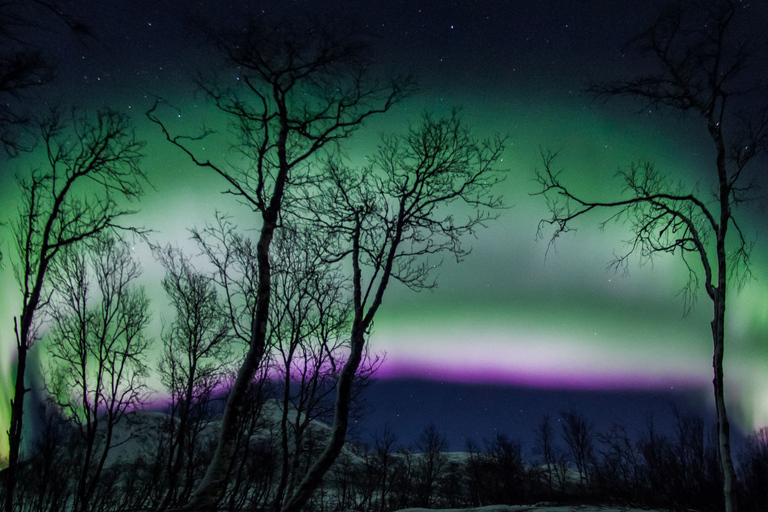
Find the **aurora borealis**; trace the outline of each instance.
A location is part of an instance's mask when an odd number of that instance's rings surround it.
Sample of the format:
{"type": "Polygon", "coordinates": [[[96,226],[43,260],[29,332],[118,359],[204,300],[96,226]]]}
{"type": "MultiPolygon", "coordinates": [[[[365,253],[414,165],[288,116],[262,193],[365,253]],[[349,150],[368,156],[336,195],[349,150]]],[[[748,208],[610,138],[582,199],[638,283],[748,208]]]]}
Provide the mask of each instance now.
{"type": "MultiPolygon", "coordinates": [[[[706,181],[712,158],[704,128],[693,118],[639,110],[634,102],[599,102],[583,92],[586,81],[611,79],[636,70],[633,57],[622,52],[622,41],[652,18],[653,8],[621,6],[607,0],[585,7],[554,0],[534,2],[386,2],[365,8],[347,0],[327,2],[328,13],[370,28],[381,67],[414,71],[421,84],[421,93],[382,118],[376,118],[350,140],[345,149],[351,162],[361,162],[375,147],[381,132],[402,131],[424,109],[440,112],[461,105],[463,118],[480,134],[507,133],[510,137],[502,165],[511,171],[501,190],[509,207],[472,241],[473,253],[459,265],[447,260],[439,272],[438,289],[415,294],[399,286],[390,290],[372,336],[372,351],[387,354],[378,376],[568,389],[652,390],[679,387],[711,391],[711,305],[702,292],[695,310],[686,317],[679,293],[686,271],[678,258],[662,256],[641,266],[634,260],[626,276],[606,271],[606,264],[627,237],[626,228],[616,224],[599,231],[597,215],[548,249],[548,235],[536,240],[538,222],[548,213],[532,179],[542,148],[556,150],[568,181],[593,197],[615,197],[621,190],[614,171],[644,158],[687,184],[712,185],[706,181]]],[[[156,243],[188,244],[188,229],[212,221],[216,210],[231,214],[245,230],[253,225],[253,215],[222,192],[221,178],[189,164],[142,115],[159,95],[174,106],[163,112],[176,128],[194,133],[202,124],[219,129],[213,110],[195,91],[194,73],[215,66],[220,58],[182,21],[188,10],[170,1],[123,4],[85,2],[72,6],[73,14],[95,28],[96,39],[76,40],[60,30],[35,36],[41,45],[53,48],[59,63],[57,81],[39,97],[89,109],[109,106],[133,114],[138,136],[147,141],[144,167],[154,188],[148,190],[131,222],[152,229],[156,243]]],[[[726,370],[731,415],[745,432],[768,424],[768,233],[764,199],[738,211],[754,241],[752,268],[755,278],[728,303],[726,370]]],[[[10,232],[4,229],[0,241],[6,260],[0,275],[1,424],[7,425],[12,373],[13,321],[19,302],[10,262],[12,251],[10,232]]],[[[243,7],[290,15],[312,10],[310,2],[258,2],[230,2],[218,10],[201,1],[189,9],[198,20],[208,14],[220,22],[243,7]]],[[[40,153],[3,161],[0,170],[0,221],[9,220],[17,209],[13,176],[39,164],[40,153]]],[[[160,287],[162,272],[144,245],[134,246],[144,268],[143,282],[154,304],[153,334],[157,339],[167,302],[160,287]]],[[[765,6],[753,5],[749,18],[754,25],[768,14],[765,6]]],[[[236,70],[228,70],[222,79],[238,81],[236,70]]],[[[213,143],[210,150],[217,158],[224,147],[213,143]]],[[[766,172],[757,178],[768,187],[766,172]]]]}

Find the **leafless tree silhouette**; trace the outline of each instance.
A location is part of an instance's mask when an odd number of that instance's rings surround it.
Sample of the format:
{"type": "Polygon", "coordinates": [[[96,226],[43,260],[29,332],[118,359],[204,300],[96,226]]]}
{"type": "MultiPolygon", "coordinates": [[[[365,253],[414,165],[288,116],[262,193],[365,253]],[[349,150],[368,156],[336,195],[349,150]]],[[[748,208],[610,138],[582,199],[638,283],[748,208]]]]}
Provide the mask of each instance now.
{"type": "Polygon", "coordinates": [[[200,137],[174,135],[159,115],[159,103],[148,112],[148,117],[161,128],[168,141],[180,149],[196,164],[221,176],[229,186],[228,192],[250,207],[258,216],[261,223],[254,263],[257,272],[255,295],[249,299],[254,307],[250,325],[249,349],[227,400],[218,447],[206,475],[186,509],[196,510],[208,507],[221,496],[235,445],[236,434],[242,419],[243,405],[247,390],[265,354],[272,293],[271,243],[279,225],[286,191],[315,180],[313,164],[317,155],[348,138],[371,116],[385,112],[412,92],[413,86],[408,78],[382,82],[372,78],[363,47],[351,38],[310,24],[301,24],[293,20],[271,24],[264,20],[251,19],[245,28],[212,36],[232,64],[237,67],[240,87],[232,88],[218,84],[202,83],[202,88],[222,113],[228,117],[237,139],[231,146],[243,156],[242,166],[204,159],[194,144],[200,137]]]}
{"type": "Polygon", "coordinates": [[[281,395],[280,437],[282,464],[275,500],[278,506],[291,494],[303,475],[301,464],[306,457],[304,443],[312,421],[325,417],[332,411],[336,377],[343,362],[348,343],[344,336],[349,320],[349,307],[344,278],[338,269],[322,260],[321,253],[317,248],[318,241],[310,230],[297,231],[283,228],[275,240],[273,256],[274,301],[269,330],[269,343],[273,348],[273,367],[281,383],[281,395]]]}
{"type": "Polygon", "coordinates": [[[299,215],[330,235],[324,257],[330,261],[350,260],[352,271],[352,320],[350,328],[350,354],[339,375],[336,404],[331,438],[324,451],[314,463],[293,496],[283,507],[283,511],[298,511],[305,505],[340,452],[346,439],[351,395],[355,376],[364,355],[367,337],[390,282],[394,279],[415,290],[433,287],[432,270],[440,263],[429,258],[446,252],[460,261],[470,250],[462,244],[464,238],[495,216],[493,210],[502,206],[501,198],[493,193],[494,186],[504,177],[497,166],[503,149],[503,138],[479,142],[462,123],[457,112],[448,117],[437,119],[427,114],[405,134],[386,137],[371,166],[362,170],[350,169],[335,159],[329,159],[326,179],[303,191],[306,195],[294,199],[306,207],[299,215]]]}
{"type": "Polygon", "coordinates": [[[734,504],[734,472],[731,457],[730,430],[725,401],[723,367],[725,343],[726,297],[730,281],[741,287],[750,276],[749,258],[752,245],[734,214],[738,205],[755,197],[755,185],[748,176],[768,142],[768,106],[747,71],[750,54],[747,44],[738,40],[734,19],[744,6],[733,0],[700,0],[674,7],[664,12],[650,27],[629,43],[657,66],[654,71],[635,79],[596,85],[592,89],[602,97],[628,96],[641,99],[644,106],[656,106],[689,113],[703,122],[714,149],[712,172],[714,179],[711,194],[703,193],[696,187],[688,188],[665,175],[651,163],[639,162],[620,172],[625,194],[622,198],[605,201],[588,199],[564,183],[562,173],[554,168],[554,154],[543,154],[543,170],[537,171],[537,179],[553,215],[539,226],[554,225],[552,241],[569,230],[575,220],[594,211],[609,209],[611,215],[603,222],[627,222],[633,231],[627,251],[619,255],[612,264],[614,268],[624,268],[633,253],[647,260],[661,253],[680,255],[690,277],[684,292],[687,309],[692,306],[698,289],[702,284],[713,305],[712,333],[713,345],[714,394],[717,414],[726,511],[732,512],[734,504]]]}
{"type": "Polygon", "coordinates": [[[448,461],[444,452],[447,450],[447,440],[444,434],[440,433],[435,424],[430,424],[421,434],[416,443],[416,449],[422,454],[417,463],[416,481],[417,503],[429,509],[433,504],[434,494],[439,480],[447,470],[448,461]]]}
{"type": "Polygon", "coordinates": [[[191,261],[180,249],[169,246],[163,249],[155,248],[156,257],[167,271],[162,284],[176,315],[163,334],[163,351],[158,368],[162,383],[170,393],[171,407],[167,477],[167,494],[162,507],[187,501],[193,485],[194,456],[197,450],[196,442],[199,434],[210,419],[209,404],[213,394],[223,382],[231,365],[230,326],[224,305],[220,303],[214,282],[209,276],[195,269],[191,261]]]}
{"type": "Polygon", "coordinates": [[[57,114],[40,126],[40,136],[46,151],[44,164],[29,175],[18,179],[22,203],[12,228],[15,239],[16,258],[13,263],[16,278],[22,293],[21,311],[15,322],[17,356],[16,377],[9,435],[9,465],[7,469],[5,509],[11,511],[22,435],[24,397],[28,390],[25,383],[27,352],[38,339],[39,319],[36,315],[48,301],[51,291],[48,272],[65,248],[93,238],[103,232],[119,230],[140,231],[120,224],[124,217],[133,212],[117,202],[121,197],[130,200],[140,197],[145,177],[139,166],[143,143],[137,140],[125,116],[113,111],[103,111],[92,117],[75,111],[69,120],[57,114]],[[91,187],[87,196],[83,188],[87,183],[91,187]]]}
{"type": "MultiPolygon", "coordinates": [[[[54,77],[53,64],[42,48],[32,43],[28,36],[31,30],[39,32],[44,30],[42,19],[51,14],[63,21],[75,34],[90,35],[89,28],[58,7],[56,3],[43,0],[33,0],[26,2],[15,0],[0,0],[0,145],[8,156],[17,156],[19,152],[31,150],[37,141],[33,128],[34,102],[29,95],[29,91],[51,83],[54,77]]],[[[2,268],[4,254],[0,250],[0,268],[2,268]]],[[[0,222],[0,226],[4,226],[5,222],[0,222]]]]}
{"type": "Polygon", "coordinates": [[[585,418],[575,411],[571,410],[560,414],[562,421],[561,425],[563,439],[570,452],[572,460],[575,465],[579,475],[579,483],[583,491],[584,487],[589,484],[589,466],[593,463],[594,453],[593,439],[594,434],[592,425],[585,418]]]}
{"type": "Polygon", "coordinates": [[[111,237],[100,236],[83,243],[65,248],[52,268],[51,281],[55,290],[47,307],[53,320],[54,329],[46,348],[51,357],[47,387],[51,400],[74,424],[82,437],[84,453],[79,461],[77,483],[72,510],[82,512],[93,509],[92,500],[110,451],[116,446],[115,430],[128,412],[140,406],[149,394],[143,380],[148,376],[146,360],[150,342],[143,333],[149,321],[149,301],[142,289],[135,286],[134,281],[140,274],[139,266],[132,257],[130,248],[111,237]]]}

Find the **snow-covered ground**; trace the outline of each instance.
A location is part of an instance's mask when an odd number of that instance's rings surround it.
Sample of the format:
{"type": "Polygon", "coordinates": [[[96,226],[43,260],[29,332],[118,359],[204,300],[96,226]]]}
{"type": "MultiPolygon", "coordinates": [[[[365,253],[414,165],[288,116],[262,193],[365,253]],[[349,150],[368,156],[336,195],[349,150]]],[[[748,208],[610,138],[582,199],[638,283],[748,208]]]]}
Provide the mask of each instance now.
{"type": "Polygon", "coordinates": [[[583,505],[566,505],[562,506],[545,504],[537,504],[535,505],[490,505],[486,506],[460,509],[437,509],[415,508],[402,509],[396,512],[663,512],[653,510],[629,508],[615,508],[599,506],[583,505]]]}

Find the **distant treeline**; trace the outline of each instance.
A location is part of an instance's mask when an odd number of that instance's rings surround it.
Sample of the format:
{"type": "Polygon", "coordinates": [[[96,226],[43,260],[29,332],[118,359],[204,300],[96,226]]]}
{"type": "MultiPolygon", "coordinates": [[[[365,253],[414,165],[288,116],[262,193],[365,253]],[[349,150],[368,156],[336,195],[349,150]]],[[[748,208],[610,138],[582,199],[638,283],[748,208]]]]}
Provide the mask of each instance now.
{"type": "MultiPolygon", "coordinates": [[[[383,512],[412,507],[457,508],[499,504],[530,504],[540,502],[605,504],[677,510],[722,511],[722,490],[715,430],[696,415],[674,411],[674,427],[662,429],[649,418],[644,431],[629,433],[617,425],[601,432],[594,429],[586,417],[575,411],[562,412],[558,418],[542,417],[535,431],[536,444],[531,454],[524,454],[520,443],[501,434],[481,445],[469,440],[463,453],[446,452],[447,440],[434,424],[426,428],[412,446],[403,447],[387,428],[362,443],[349,443],[306,509],[316,512],[354,510],[365,512],[383,512]]],[[[86,504],[78,503],[79,509],[99,511],[156,510],[186,503],[202,477],[216,444],[218,413],[204,407],[186,421],[187,435],[178,432],[179,418],[167,414],[144,412],[130,414],[113,442],[112,452],[86,504]],[[181,457],[174,447],[180,435],[189,439],[181,457]]],[[[268,510],[299,481],[324,445],[330,430],[320,421],[308,421],[293,408],[284,414],[283,404],[270,398],[276,390],[260,386],[251,393],[251,414],[238,435],[237,457],[230,468],[229,485],[217,504],[220,511],[268,510]]],[[[42,428],[31,457],[24,463],[18,491],[18,511],[66,511],[76,502],[80,467],[89,448],[77,430],[52,407],[44,407],[39,410],[42,428]]],[[[739,511],[768,511],[768,428],[754,433],[737,459],[739,511]]],[[[98,439],[89,450],[99,451],[98,439]]]]}

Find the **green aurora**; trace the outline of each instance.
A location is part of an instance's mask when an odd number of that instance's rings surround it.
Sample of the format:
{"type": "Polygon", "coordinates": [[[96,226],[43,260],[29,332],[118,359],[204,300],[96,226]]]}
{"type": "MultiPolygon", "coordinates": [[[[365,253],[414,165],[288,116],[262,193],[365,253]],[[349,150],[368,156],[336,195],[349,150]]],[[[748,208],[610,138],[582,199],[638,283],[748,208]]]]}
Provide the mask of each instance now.
{"type": "MultiPolygon", "coordinates": [[[[360,161],[374,149],[380,132],[407,128],[408,121],[423,108],[440,112],[455,104],[464,104],[463,117],[479,134],[510,133],[510,140],[503,163],[510,171],[502,190],[509,208],[473,241],[474,251],[464,263],[444,262],[436,290],[415,294],[396,287],[387,298],[372,340],[373,351],[388,354],[379,376],[417,376],[462,381],[479,381],[550,387],[635,389],[686,386],[709,392],[711,376],[710,304],[703,294],[693,313],[685,317],[679,292],[686,274],[678,257],[662,257],[640,266],[636,260],[626,276],[606,271],[606,264],[627,236],[622,225],[597,229],[598,217],[552,247],[536,237],[538,221],[548,214],[542,200],[534,195],[533,171],[539,164],[541,147],[557,149],[570,182],[595,195],[617,194],[616,169],[643,158],[685,180],[698,181],[696,169],[707,166],[707,150],[691,153],[690,147],[705,147],[689,129],[690,144],[681,144],[677,134],[686,127],[686,120],[627,115],[621,108],[597,105],[582,97],[545,93],[474,103],[470,97],[419,97],[359,132],[346,148],[351,162],[360,161]]],[[[145,166],[152,184],[131,222],[155,230],[151,237],[156,243],[189,246],[187,229],[213,221],[216,210],[232,215],[242,229],[254,228],[255,216],[220,191],[225,187],[218,177],[193,166],[169,146],[140,114],[135,119],[139,136],[147,140],[145,166]]],[[[745,431],[768,424],[768,237],[757,209],[741,214],[751,221],[749,233],[757,238],[751,261],[755,278],[729,302],[726,366],[731,407],[745,431]]],[[[19,300],[9,260],[0,278],[4,299],[0,305],[2,360],[0,395],[0,424],[8,424],[13,362],[13,318],[19,300]]],[[[154,304],[153,336],[158,339],[167,301],[160,290],[161,271],[143,244],[134,246],[145,271],[142,279],[154,304]]],[[[180,104],[175,129],[194,131],[209,107],[193,102],[180,104]]],[[[0,218],[9,219],[17,209],[12,173],[5,173],[0,184],[0,218]]],[[[18,174],[38,163],[39,153],[12,162],[18,174]]],[[[149,101],[114,106],[139,113],[150,106],[149,101]]],[[[12,258],[9,232],[4,232],[3,251],[12,258]]],[[[222,152],[212,140],[206,150],[214,156],[222,152]]],[[[6,437],[0,451],[7,453],[6,437]]],[[[35,350],[44,350],[45,338],[35,350]]]]}
{"type": "MultiPolygon", "coordinates": [[[[259,6],[279,13],[325,7],[378,29],[385,62],[400,71],[417,70],[422,93],[383,116],[374,119],[345,144],[348,159],[359,165],[374,150],[382,132],[402,131],[425,109],[439,114],[461,105],[463,118],[479,135],[510,134],[502,166],[510,170],[502,191],[508,208],[472,241],[475,250],[459,265],[447,260],[439,271],[438,289],[417,294],[396,286],[389,290],[372,334],[372,351],[387,354],[380,377],[402,376],[547,387],[645,389],[684,386],[711,396],[711,304],[702,291],[694,311],[686,317],[679,293],[687,274],[679,257],[663,256],[642,265],[633,259],[627,276],[606,271],[606,265],[628,236],[624,226],[610,225],[601,232],[598,214],[581,222],[579,229],[549,248],[547,232],[537,240],[537,223],[549,214],[533,180],[542,149],[557,151],[568,183],[592,198],[616,198],[621,191],[615,170],[644,159],[685,183],[707,191],[714,159],[704,127],[695,120],[645,111],[628,102],[599,103],[579,91],[589,79],[613,79],[635,73],[635,63],[619,50],[622,41],[652,19],[644,3],[498,2],[403,3],[259,2],[259,6]]],[[[99,44],[83,46],[66,33],[48,32],[46,43],[63,63],[55,87],[63,104],[95,109],[107,106],[133,115],[138,137],[147,141],[143,166],[151,183],[130,222],[153,230],[153,242],[178,244],[193,251],[187,229],[213,222],[216,211],[231,215],[242,230],[258,228],[256,217],[223,191],[222,179],[190,164],[143,115],[159,95],[174,105],[161,111],[177,133],[196,134],[202,125],[225,132],[212,108],[194,90],[194,73],[221,61],[216,51],[200,50],[179,21],[188,3],[138,0],[130,2],[77,2],[80,16],[100,32],[99,44]]],[[[728,305],[725,364],[730,413],[745,432],[768,424],[768,234],[765,203],[753,203],[737,213],[755,245],[752,254],[753,278],[739,294],[732,289],[728,305]]],[[[12,391],[14,346],[13,319],[21,304],[12,269],[13,249],[11,232],[0,227],[0,245],[6,257],[0,275],[0,423],[8,426],[12,391]]],[[[18,207],[14,177],[44,163],[43,154],[35,153],[0,162],[0,223],[12,219],[18,207]]],[[[141,280],[151,298],[154,315],[150,335],[158,341],[163,319],[170,315],[161,287],[162,271],[145,244],[137,243],[134,249],[145,270],[141,280]]],[[[211,159],[228,158],[226,142],[216,137],[199,145],[211,159]]],[[[253,4],[242,0],[204,12],[212,18],[232,16],[234,8],[253,4]]],[[[750,19],[756,34],[764,35],[762,6],[753,3],[750,19]]],[[[33,349],[45,365],[45,338],[33,349]]],[[[7,436],[0,436],[0,455],[7,453],[7,436]]],[[[221,76],[234,84],[238,75],[230,70],[221,76]]]]}

